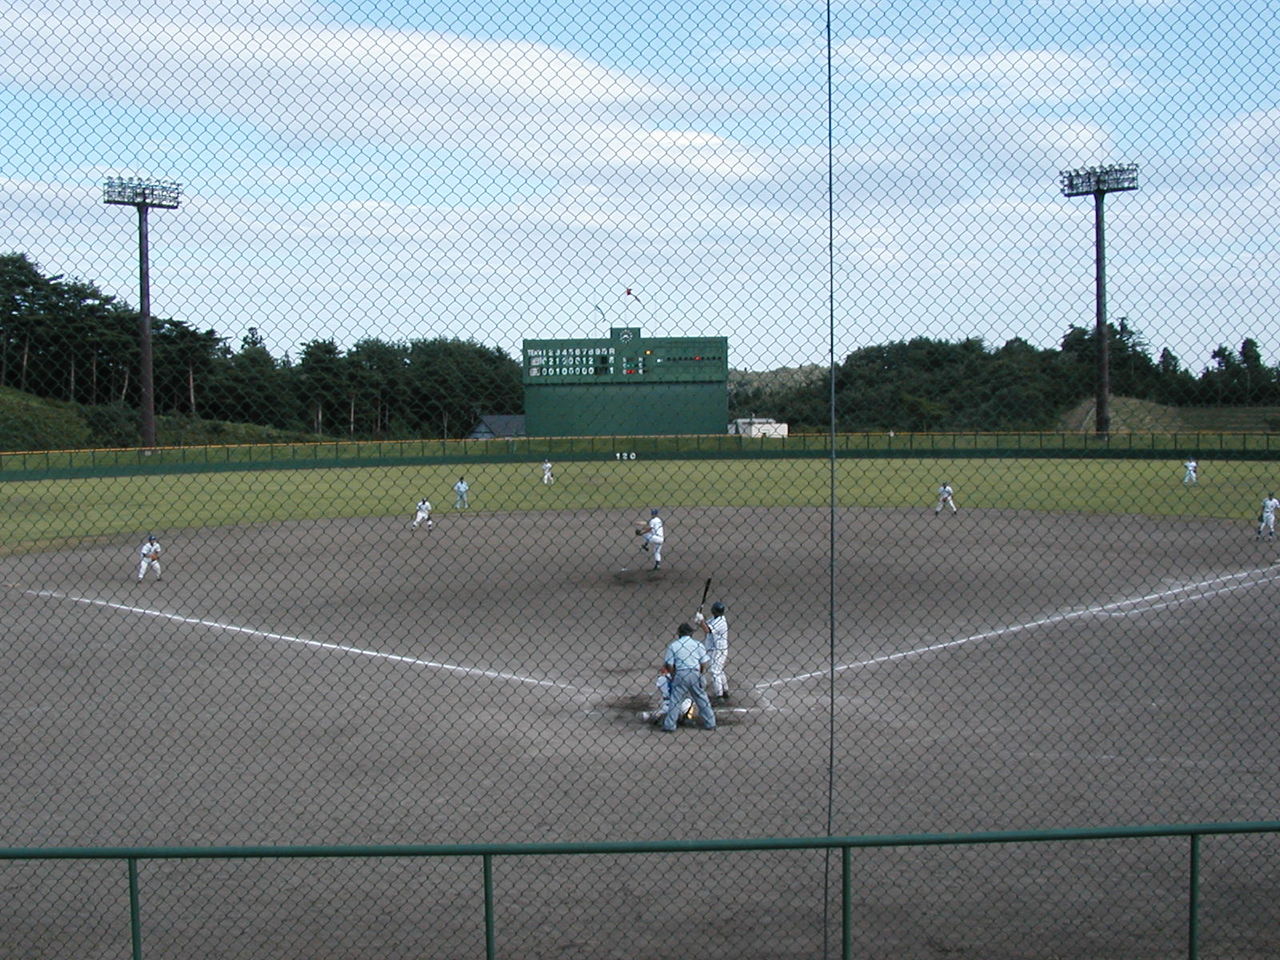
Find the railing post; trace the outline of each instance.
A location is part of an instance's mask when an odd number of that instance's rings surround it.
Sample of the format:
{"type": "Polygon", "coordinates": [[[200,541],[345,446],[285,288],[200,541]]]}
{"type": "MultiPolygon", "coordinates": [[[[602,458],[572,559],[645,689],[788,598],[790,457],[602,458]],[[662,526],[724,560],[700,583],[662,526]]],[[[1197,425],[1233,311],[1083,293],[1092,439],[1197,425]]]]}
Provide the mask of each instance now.
{"type": "Polygon", "coordinates": [[[130,921],[132,952],[132,960],[142,960],[141,930],[137,870],[137,858],[129,858],[127,862],[130,910],[130,921]]]}
{"type": "Polygon", "coordinates": [[[1190,839],[1189,877],[1188,950],[1188,960],[1198,960],[1198,922],[1199,900],[1199,852],[1200,834],[1191,834],[1190,839]]]}
{"type": "Polygon", "coordinates": [[[843,846],[841,850],[842,862],[842,944],[841,957],[845,960],[852,960],[852,904],[851,881],[851,847],[843,846]]]}
{"type": "Polygon", "coordinates": [[[485,938],[486,960],[495,960],[494,914],[492,872],[492,854],[482,854],[484,895],[485,938]]]}

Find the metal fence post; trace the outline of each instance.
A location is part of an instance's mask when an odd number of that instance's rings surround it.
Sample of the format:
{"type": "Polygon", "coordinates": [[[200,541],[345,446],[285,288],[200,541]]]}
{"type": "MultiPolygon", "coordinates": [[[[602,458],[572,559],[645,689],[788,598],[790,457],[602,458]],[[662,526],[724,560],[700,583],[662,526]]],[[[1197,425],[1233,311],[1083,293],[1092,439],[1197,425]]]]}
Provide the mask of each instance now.
{"type": "Polygon", "coordinates": [[[851,847],[843,846],[841,850],[842,860],[842,946],[841,955],[844,960],[852,960],[852,929],[851,874],[851,847]]]}
{"type": "Polygon", "coordinates": [[[495,960],[496,955],[495,946],[492,868],[492,855],[486,853],[482,856],[483,870],[485,933],[485,947],[487,960],[495,960]]]}
{"type": "Polygon", "coordinates": [[[132,955],[133,960],[142,960],[141,928],[137,871],[137,858],[129,858],[127,862],[130,908],[130,920],[132,955]]]}
{"type": "Polygon", "coordinates": [[[1190,842],[1189,871],[1188,944],[1188,960],[1198,960],[1198,937],[1199,887],[1199,856],[1200,834],[1192,834],[1189,838],[1190,842]]]}

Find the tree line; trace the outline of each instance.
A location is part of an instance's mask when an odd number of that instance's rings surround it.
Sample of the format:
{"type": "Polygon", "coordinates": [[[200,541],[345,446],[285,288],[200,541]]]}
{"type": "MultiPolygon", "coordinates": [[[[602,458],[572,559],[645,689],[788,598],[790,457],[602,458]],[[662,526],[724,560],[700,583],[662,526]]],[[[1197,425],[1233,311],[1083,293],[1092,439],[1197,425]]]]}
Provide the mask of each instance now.
{"type": "MultiPolygon", "coordinates": [[[[250,424],[319,437],[363,439],[466,437],[484,414],[518,414],[524,411],[520,364],[498,348],[446,336],[395,343],[368,336],[345,350],[328,338],[303,343],[297,358],[272,356],[253,327],[235,349],[218,332],[171,319],[152,318],[155,404],[157,415],[250,424]]],[[[1057,348],[1038,348],[1017,337],[994,349],[975,337],[957,342],[920,338],[854,349],[833,371],[837,431],[1055,430],[1063,413],[1095,391],[1097,337],[1092,327],[1071,326],[1057,348]]],[[[115,439],[133,443],[130,427],[139,405],[138,311],[86,281],[43,274],[26,255],[0,255],[0,386],[85,407],[101,423],[115,424],[115,439]]],[[[1238,350],[1218,347],[1206,368],[1193,374],[1166,348],[1156,358],[1137,331],[1122,321],[1108,329],[1112,394],[1173,405],[1280,406],[1280,370],[1264,363],[1256,340],[1245,339],[1238,350]]],[[[833,382],[825,376],[773,381],[763,374],[732,380],[729,417],[764,416],[787,422],[797,432],[827,430],[833,382]]]]}
{"type": "MultiPolygon", "coordinates": [[[[254,424],[307,434],[355,439],[468,436],[483,414],[519,414],[523,400],[520,365],[500,349],[457,338],[438,337],[397,343],[368,337],[343,350],[331,339],[318,339],[303,344],[297,359],[272,357],[256,328],[251,328],[235,349],[213,329],[200,330],[181,320],[151,318],[155,409],[158,415],[254,424]]],[[[17,253],[0,256],[0,384],[41,397],[90,407],[136,411],[140,403],[139,332],[140,312],[85,281],[44,275],[28,257],[17,253]]]]}
{"type": "MultiPolygon", "coordinates": [[[[733,417],[766,416],[788,423],[797,433],[827,429],[833,389],[837,432],[888,431],[1004,431],[1057,429],[1063,414],[1096,391],[1098,337],[1094,327],[1071,326],[1057,349],[1037,348],[1017,337],[994,349],[975,337],[956,342],[922,338],[856,349],[835,367],[834,382],[823,376],[773,387],[766,381],[748,381],[732,392],[730,406],[733,417]]],[[[1193,375],[1167,348],[1155,359],[1139,333],[1124,322],[1107,325],[1111,394],[1172,406],[1280,406],[1280,368],[1265,365],[1257,341],[1245,339],[1238,352],[1222,346],[1212,352],[1212,365],[1193,375]]]]}

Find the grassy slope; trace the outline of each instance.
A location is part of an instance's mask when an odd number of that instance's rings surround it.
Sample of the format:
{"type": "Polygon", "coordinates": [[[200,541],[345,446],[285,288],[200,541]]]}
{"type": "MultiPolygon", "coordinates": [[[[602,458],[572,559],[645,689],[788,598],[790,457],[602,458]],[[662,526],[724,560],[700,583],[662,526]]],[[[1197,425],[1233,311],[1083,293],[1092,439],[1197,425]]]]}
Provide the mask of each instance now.
{"type": "MultiPolygon", "coordinates": [[[[1272,407],[1172,407],[1125,397],[1113,397],[1110,406],[1113,432],[1164,433],[1274,432],[1280,422],[1280,409],[1272,407]]],[[[1083,401],[1062,417],[1061,427],[1070,431],[1089,431],[1094,428],[1095,402],[1090,399],[1083,401]]]]}
{"type": "MultiPolygon", "coordinates": [[[[451,512],[457,465],[271,471],[120,478],[10,482],[0,486],[0,551],[16,552],[152,530],[210,527],[338,517],[411,516],[413,503],[425,494],[442,515],[451,512]]],[[[1160,460],[1023,460],[995,459],[841,460],[837,469],[837,496],[841,506],[877,508],[930,508],[937,485],[952,482],[961,509],[999,509],[1252,518],[1263,493],[1280,486],[1280,466],[1270,463],[1203,460],[1199,487],[1184,488],[1180,463],[1160,460]]],[[[827,460],[755,461],[705,461],[567,462],[557,465],[557,485],[544,487],[536,464],[487,464],[468,467],[473,509],[487,511],[529,510],[634,509],[641,520],[653,504],[675,512],[683,506],[826,506],[831,479],[827,460]]]]}

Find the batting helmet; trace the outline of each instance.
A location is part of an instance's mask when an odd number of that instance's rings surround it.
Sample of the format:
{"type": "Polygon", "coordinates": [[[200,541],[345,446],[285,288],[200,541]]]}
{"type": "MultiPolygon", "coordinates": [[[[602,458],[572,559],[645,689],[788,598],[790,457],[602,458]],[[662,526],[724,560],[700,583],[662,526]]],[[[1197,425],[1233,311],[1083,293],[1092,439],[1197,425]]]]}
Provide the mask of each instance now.
{"type": "Polygon", "coordinates": [[[720,616],[724,614],[726,609],[724,603],[717,601],[712,604],[711,609],[712,616],[720,616]]]}

